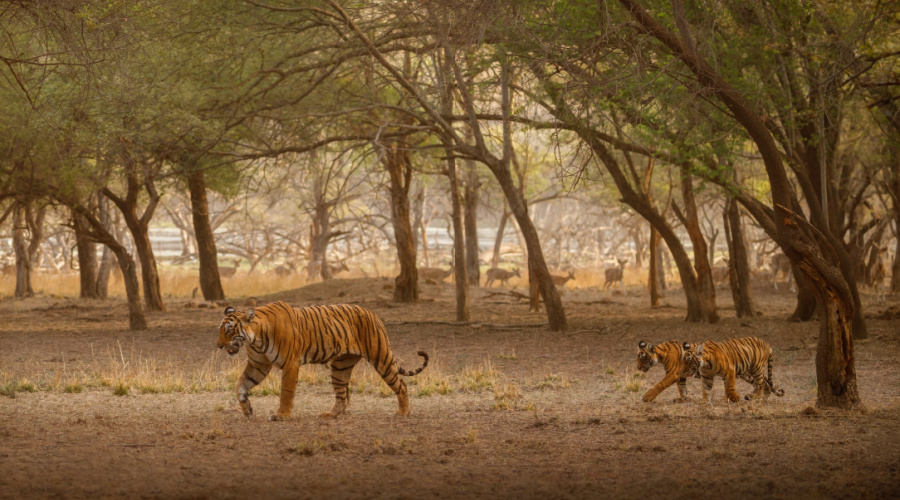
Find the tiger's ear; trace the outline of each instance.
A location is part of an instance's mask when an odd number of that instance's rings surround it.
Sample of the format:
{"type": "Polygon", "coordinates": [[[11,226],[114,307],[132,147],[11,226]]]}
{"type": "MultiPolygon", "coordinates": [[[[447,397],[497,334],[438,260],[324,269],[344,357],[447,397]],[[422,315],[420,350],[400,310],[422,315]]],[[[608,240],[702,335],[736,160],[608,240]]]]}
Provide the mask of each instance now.
{"type": "Polygon", "coordinates": [[[684,350],[687,351],[691,349],[691,344],[688,342],[684,342],[682,347],[683,347],[684,350]]]}
{"type": "Polygon", "coordinates": [[[254,318],[255,314],[255,310],[252,308],[246,312],[246,314],[247,320],[251,320],[254,318]]]}
{"type": "Polygon", "coordinates": [[[235,312],[235,311],[234,307],[230,306],[227,306],[224,311],[224,315],[226,316],[235,312]]]}
{"type": "Polygon", "coordinates": [[[639,344],[639,348],[642,349],[646,348],[647,344],[648,346],[647,342],[643,341],[640,341],[639,344]]]}

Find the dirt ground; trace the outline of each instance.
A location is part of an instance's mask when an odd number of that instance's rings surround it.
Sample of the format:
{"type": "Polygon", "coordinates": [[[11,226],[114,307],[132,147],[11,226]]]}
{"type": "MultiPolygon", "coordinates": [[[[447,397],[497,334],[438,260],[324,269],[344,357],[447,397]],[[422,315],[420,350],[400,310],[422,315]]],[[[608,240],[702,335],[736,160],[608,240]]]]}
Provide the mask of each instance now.
{"type": "MultiPolygon", "coordinates": [[[[900,320],[869,320],[870,339],[855,343],[859,390],[867,410],[854,413],[814,410],[816,325],[785,322],[795,300],[787,291],[756,290],[761,317],[735,320],[727,289],[718,291],[723,320],[717,325],[686,324],[680,291],[669,291],[665,307],[651,309],[645,292],[634,288],[608,298],[599,289],[567,289],[563,297],[571,329],[565,333],[548,332],[543,314],[529,314],[526,305],[496,289],[472,288],[472,326],[449,325],[455,314],[452,284],[423,284],[421,302],[402,306],[391,302],[390,280],[337,280],[263,298],[259,301],[285,300],[295,306],[353,301],[374,310],[387,322],[393,348],[407,369],[420,366],[415,350],[426,349],[433,360],[425,372],[409,381],[412,413],[408,418],[395,417],[396,397],[385,395],[370,371],[356,369],[351,409],[336,421],[317,418],[334,399],[324,366],[310,369],[310,379],[299,384],[293,417],[283,422],[267,421],[278,405],[278,395],[263,391],[252,397],[255,416],[243,418],[230,389],[239,364],[214,348],[222,309],[184,309],[185,300],[169,299],[170,312],[149,314],[149,331],[128,331],[124,302],[92,302],[46,297],[0,302],[0,388],[0,498],[484,498],[897,498],[900,494],[900,371],[894,357],[898,349],[900,320]],[[776,348],[775,383],[786,391],[783,398],[728,404],[717,379],[711,405],[701,405],[699,380],[687,382],[693,402],[673,404],[676,388],[668,388],[655,402],[643,403],[640,395],[664,376],[656,367],[643,378],[634,376],[638,341],[723,339],[751,335],[767,340],[776,348]]],[[[895,303],[888,303],[868,306],[872,315],[895,303]]],[[[738,392],[749,393],[750,385],[738,380],[738,392]]]]}

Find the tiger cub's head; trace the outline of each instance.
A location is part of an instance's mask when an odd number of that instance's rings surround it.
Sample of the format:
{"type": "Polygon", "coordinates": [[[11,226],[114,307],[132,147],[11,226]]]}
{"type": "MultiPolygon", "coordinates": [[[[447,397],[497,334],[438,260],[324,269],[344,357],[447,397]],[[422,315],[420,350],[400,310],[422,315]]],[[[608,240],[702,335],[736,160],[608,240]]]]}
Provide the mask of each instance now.
{"type": "Polygon", "coordinates": [[[233,356],[238,352],[245,341],[249,339],[253,341],[253,332],[247,328],[256,314],[252,308],[246,312],[236,311],[233,307],[229,306],[224,311],[225,317],[220,324],[217,345],[220,349],[224,348],[229,355],[233,356]]]}
{"type": "Polygon", "coordinates": [[[655,346],[644,341],[640,341],[639,344],[638,360],[637,369],[646,373],[653,366],[659,362],[658,356],[655,350],[655,346]]]}
{"type": "Polygon", "coordinates": [[[685,371],[690,374],[695,376],[699,376],[699,370],[702,366],[704,362],[702,357],[704,345],[703,343],[693,345],[687,342],[683,343],[683,351],[682,358],[685,363],[685,371]]]}

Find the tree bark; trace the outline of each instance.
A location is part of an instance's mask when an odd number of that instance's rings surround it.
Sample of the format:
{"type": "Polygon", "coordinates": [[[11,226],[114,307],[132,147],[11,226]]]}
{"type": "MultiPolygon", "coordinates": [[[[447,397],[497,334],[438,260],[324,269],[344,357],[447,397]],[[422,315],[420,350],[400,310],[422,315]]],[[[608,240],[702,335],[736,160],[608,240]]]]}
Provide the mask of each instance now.
{"type": "Polygon", "coordinates": [[[652,224],[650,228],[649,248],[650,252],[649,273],[648,283],[650,294],[651,307],[657,307],[659,304],[660,293],[659,292],[659,247],[660,237],[659,233],[652,224]]]}
{"type": "Polygon", "coordinates": [[[389,175],[392,223],[400,268],[400,273],[395,279],[393,298],[395,302],[416,302],[418,298],[415,235],[410,222],[410,204],[409,193],[412,177],[412,167],[408,153],[408,148],[403,144],[394,144],[383,149],[382,162],[389,175]]]}
{"type": "Polygon", "coordinates": [[[713,282],[708,255],[708,247],[701,230],[693,189],[692,176],[687,168],[682,168],[682,176],[681,183],[684,208],[684,218],[683,222],[693,245],[694,265],[699,285],[697,289],[700,301],[703,320],[711,324],[717,323],[719,319],[715,299],[715,286],[713,282]]]}
{"type": "Polygon", "coordinates": [[[126,161],[126,172],[127,190],[125,198],[120,198],[107,188],[103,188],[103,194],[111,200],[119,209],[132,236],[140,262],[145,303],[148,309],[152,311],[166,311],[162,298],[156,261],[149,238],[149,224],[160,197],[157,193],[147,166],[144,166],[143,183],[137,170],[137,166],[129,157],[126,161]],[[149,201],[142,215],[138,216],[138,197],[142,183],[149,196],[149,201]]]}
{"type": "Polygon", "coordinates": [[[80,297],[85,298],[94,299],[99,298],[97,287],[97,278],[98,268],[96,243],[86,234],[90,225],[83,217],[73,210],[72,215],[78,253],[80,284],[80,297]]]}
{"type": "Polygon", "coordinates": [[[14,294],[16,298],[24,298],[33,296],[34,292],[32,287],[31,276],[32,268],[28,250],[28,233],[29,229],[27,221],[26,208],[27,202],[17,201],[13,211],[13,243],[16,265],[16,286],[14,294]]]}
{"type": "Polygon", "coordinates": [[[140,296],[140,288],[135,267],[134,261],[128,251],[98,219],[85,207],[79,204],[74,204],[69,206],[80,215],[90,224],[91,230],[89,234],[94,240],[107,246],[116,256],[124,281],[129,312],[129,328],[134,331],[148,329],[140,296]]]}
{"type": "Polygon", "coordinates": [[[749,268],[748,255],[744,239],[742,224],[738,204],[733,199],[727,198],[724,216],[724,222],[725,236],[729,252],[729,272],[732,295],[737,317],[752,317],[757,315],[753,303],[749,268]]]}
{"type": "Polygon", "coordinates": [[[456,160],[451,148],[447,148],[447,157],[448,176],[450,180],[450,191],[452,211],[452,222],[454,233],[454,257],[453,261],[456,298],[456,320],[461,322],[469,321],[468,287],[465,237],[463,225],[462,205],[460,197],[459,182],[457,173],[456,160]]]}
{"type": "Polygon", "coordinates": [[[191,203],[192,219],[198,254],[200,287],[205,300],[210,301],[224,300],[225,296],[218,269],[218,254],[213,230],[211,226],[208,200],[207,196],[204,171],[198,169],[188,175],[188,183],[191,203]]]}
{"type": "MultiPolygon", "coordinates": [[[[95,286],[98,298],[105,299],[108,297],[108,289],[111,272],[111,268],[115,255],[108,246],[103,245],[102,253],[99,266],[97,272],[97,277],[95,286]]],[[[112,234],[111,226],[112,222],[109,211],[109,201],[102,193],[98,193],[98,212],[99,222],[112,234]]]]}
{"type": "Polygon", "coordinates": [[[476,169],[473,161],[467,159],[466,163],[467,177],[465,184],[464,197],[465,202],[464,211],[465,247],[467,277],[468,283],[474,286],[480,286],[480,273],[478,229],[477,221],[480,187],[476,169]]]}
{"type": "Polygon", "coordinates": [[[493,268],[499,267],[502,242],[507,222],[511,214],[504,204],[503,212],[500,218],[494,244],[491,265],[493,268]]]}

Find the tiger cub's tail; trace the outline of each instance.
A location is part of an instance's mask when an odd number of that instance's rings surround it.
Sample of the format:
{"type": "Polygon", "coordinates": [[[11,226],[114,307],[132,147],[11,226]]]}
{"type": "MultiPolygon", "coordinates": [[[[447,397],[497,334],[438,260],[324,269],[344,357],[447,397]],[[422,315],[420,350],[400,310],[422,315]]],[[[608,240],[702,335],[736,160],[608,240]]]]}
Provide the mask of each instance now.
{"type": "Polygon", "coordinates": [[[422,366],[417,369],[412,371],[408,371],[403,368],[398,366],[398,370],[401,375],[406,376],[413,376],[418,374],[424,370],[428,366],[429,357],[427,353],[423,351],[418,351],[417,354],[425,359],[422,366]]]}

